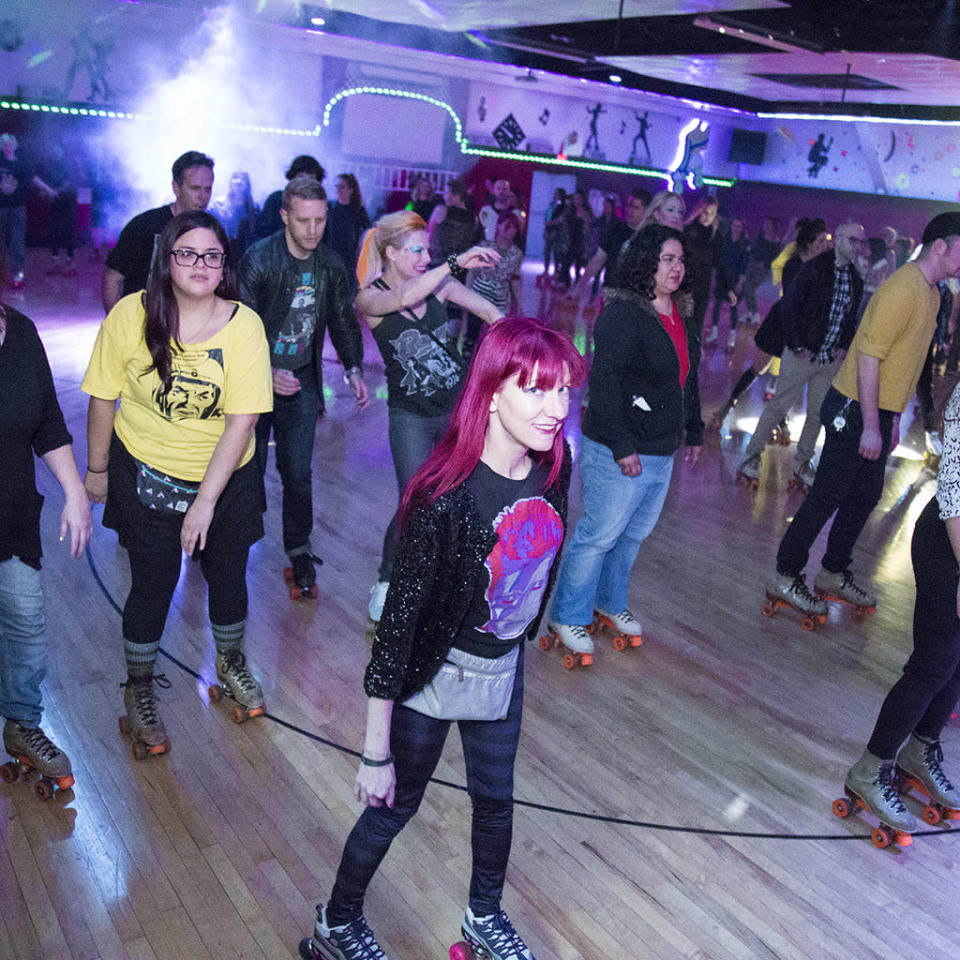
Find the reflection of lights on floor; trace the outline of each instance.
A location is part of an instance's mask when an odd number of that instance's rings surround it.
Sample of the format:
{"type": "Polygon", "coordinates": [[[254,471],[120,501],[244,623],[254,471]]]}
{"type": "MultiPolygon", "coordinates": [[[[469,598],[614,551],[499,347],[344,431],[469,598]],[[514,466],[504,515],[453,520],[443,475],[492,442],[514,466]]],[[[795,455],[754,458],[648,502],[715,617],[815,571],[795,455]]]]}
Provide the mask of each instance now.
{"type": "Polygon", "coordinates": [[[924,453],[908,447],[901,443],[894,450],[891,455],[892,457],[914,461],[922,461],[925,457],[924,453]]]}

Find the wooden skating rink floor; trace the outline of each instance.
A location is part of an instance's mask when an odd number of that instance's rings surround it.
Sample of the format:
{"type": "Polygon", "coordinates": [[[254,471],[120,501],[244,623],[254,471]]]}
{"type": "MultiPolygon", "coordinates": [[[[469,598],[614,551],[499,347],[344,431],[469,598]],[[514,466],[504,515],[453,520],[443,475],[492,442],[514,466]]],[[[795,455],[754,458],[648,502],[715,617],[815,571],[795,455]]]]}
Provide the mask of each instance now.
{"type": "MultiPolygon", "coordinates": [[[[503,904],[538,959],[761,958],[954,958],[960,956],[960,911],[956,909],[960,831],[932,828],[905,850],[873,848],[865,819],[835,819],[830,807],[910,649],[914,591],[908,551],[913,524],[936,485],[922,461],[922,430],[908,408],[901,447],[889,462],[884,496],[859,541],[853,569],[880,597],[876,615],[855,625],[847,608],[834,606],[824,627],[808,634],[790,611],[762,618],[763,583],[799,497],[786,489],[795,448],[769,447],[758,492],[735,487],[733,478],[762,399],[757,383],[721,433],[710,432],[696,469],[678,460],[665,510],[632,571],[631,604],[646,626],[643,648],[621,653],[601,642],[592,668],[567,672],[556,654],[528,644],[525,716],[517,767],[515,833],[503,904]]],[[[50,665],[44,692],[45,727],[72,757],[77,786],[43,804],[23,783],[0,786],[0,958],[288,958],[311,928],[314,904],[328,895],[344,840],[360,810],[351,792],[357,761],[332,744],[359,749],[366,709],[360,680],[369,655],[365,611],[385,527],[396,503],[380,355],[367,337],[368,381],[377,399],[358,413],[334,361],[328,365],[328,414],[317,423],[314,479],[319,599],[294,605],[282,580],[278,476],[269,468],[267,535],[250,553],[247,656],[263,685],[270,716],[238,726],[205,693],[215,671],[199,565],[186,563],[162,641],[159,667],[173,684],[159,700],[173,753],[136,763],[117,726],[124,675],[119,614],[129,579],[126,558],[95,507],[90,559],[70,560],[56,536],[62,498],[53,477],[40,464],[50,665]]],[[[458,737],[453,733],[420,813],[399,837],[369,891],[365,914],[390,958],[442,958],[458,936],[469,880],[469,810],[458,737]]],[[[86,397],[78,388],[99,323],[99,264],[85,264],[76,279],[45,279],[46,254],[32,250],[27,290],[5,300],[35,319],[46,346],[79,461],[84,465],[86,397]]],[[[750,359],[752,328],[742,328],[734,355],[709,350],[700,373],[706,420],[750,359]]],[[[524,274],[524,308],[553,315],[550,299],[524,274]]],[[[960,781],[960,736],[951,726],[943,734],[947,769],[960,781]]],[[[574,471],[570,530],[580,513],[580,480],[574,471]]],[[[808,576],[816,572],[823,540],[814,549],[808,576]]],[[[578,416],[572,416],[568,433],[576,446],[578,416]]]]}

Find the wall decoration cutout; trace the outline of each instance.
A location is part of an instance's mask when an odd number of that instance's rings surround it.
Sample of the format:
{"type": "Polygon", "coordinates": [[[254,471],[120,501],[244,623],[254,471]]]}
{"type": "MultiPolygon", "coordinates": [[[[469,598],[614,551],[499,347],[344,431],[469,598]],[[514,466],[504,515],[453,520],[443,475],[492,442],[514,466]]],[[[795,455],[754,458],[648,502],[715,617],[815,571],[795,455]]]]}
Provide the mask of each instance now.
{"type": "Polygon", "coordinates": [[[598,102],[593,108],[586,108],[586,112],[591,118],[589,125],[589,135],[584,147],[584,155],[596,159],[605,159],[605,155],[601,148],[599,143],[597,122],[600,115],[608,113],[603,107],[602,103],[598,102]]]}
{"type": "Polygon", "coordinates": [[[494,130],[493,135],[498,145],[504,149],[514,149],[519,146],[525,137],[524,131],[511,112],[494,130]]]}
{"type": "Polygon", "coordinates": [[[704,152],[709,142],[709,123],[695,118],[684,127],[671,170],[673,191],[682,192],[685,184],[694,190],[703,184],[703,158],[704,152]]]}
{"type": "Polygon", "coordinates": [[[825,135],[822,131],[818,136],[816,140],[811,142],[811,146],[807,158],[810,165],[808,168],[808,177],[813,178],[817,178],[820,172],[827,163],[830,149],[833,143],[832,135],[828,143],[825,143],[825,135]]]}
{"type": "Polygon", "coordinates": [[[642,143],[646,154],[646,162],[649,163],[651,159],[650,148],[647,139],[647,132],[651,125],[649,118],[649,109],[642,116],[634,110],[634,117],[639,125],[638,131],[634,137],[631,148],[630,163],[635,164],[638,159],[637,146],[638,142],[642,143]]]}

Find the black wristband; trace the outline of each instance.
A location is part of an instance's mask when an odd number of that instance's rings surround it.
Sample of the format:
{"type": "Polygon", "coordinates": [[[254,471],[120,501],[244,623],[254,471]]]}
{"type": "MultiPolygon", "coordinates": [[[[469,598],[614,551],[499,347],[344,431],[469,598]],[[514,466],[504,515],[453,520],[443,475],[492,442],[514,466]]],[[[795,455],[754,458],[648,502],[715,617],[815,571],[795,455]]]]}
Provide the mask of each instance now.
{"type": "Polygon", "coordinates": [[[461,273],[463,269],[460,265],[458,259],[458,255],[452,252],[447,258],[447,264],[451,274],[461,273]]]}
{"type": "Polygon", "coordinates": [[[360,758],[361,764],[371,767],[383,767],[394,763],[394,759],[392,755],[383,760],[372,760],[361,753],[360,758]]]}

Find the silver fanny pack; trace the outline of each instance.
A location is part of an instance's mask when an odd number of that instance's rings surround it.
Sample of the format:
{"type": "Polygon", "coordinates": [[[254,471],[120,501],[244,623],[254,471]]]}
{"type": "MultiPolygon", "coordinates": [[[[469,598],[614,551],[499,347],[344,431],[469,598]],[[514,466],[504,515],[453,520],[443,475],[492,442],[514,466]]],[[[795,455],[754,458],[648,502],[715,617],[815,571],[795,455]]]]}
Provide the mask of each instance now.
{"type": "Polygon", "coordinates": [[[504,655],[494,659],[482,657],[451,647],[435,678],[422,689],[403,701],[403,705],[432,718],[447,720],[498,720],[506,717],[512,696],[519,652],[519,644],[504,655]]]}

